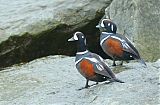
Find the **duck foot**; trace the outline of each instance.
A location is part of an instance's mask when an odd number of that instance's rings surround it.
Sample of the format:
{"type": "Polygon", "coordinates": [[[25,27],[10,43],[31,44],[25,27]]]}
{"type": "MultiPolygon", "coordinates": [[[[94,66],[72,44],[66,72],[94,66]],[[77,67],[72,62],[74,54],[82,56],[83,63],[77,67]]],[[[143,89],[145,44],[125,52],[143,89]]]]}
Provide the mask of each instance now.
{"type": "Polygon", "coordinates": [[[116,66],[115,60],[112,65],[112,66],[116,66]]]}
{"type": "Polygon", "coordinates": [[[76,89],[79,91],[84,89],[88,89],[90,86],[86,87],[83,87],[79,89],[76,89]]]}
{"type": "Polygon", "coordinates": [[[112,81],[108,81],[103,84],[108,84],[112,83],[112,81]]]}
{"type": "Polygon", "coordinates": [[[87,80],[85,87],[83,87],[77,90],[88,89],[90,87],[98,84],[98,82],[94,83],[96,84],[88,85],[88,81],[87,80]]]}

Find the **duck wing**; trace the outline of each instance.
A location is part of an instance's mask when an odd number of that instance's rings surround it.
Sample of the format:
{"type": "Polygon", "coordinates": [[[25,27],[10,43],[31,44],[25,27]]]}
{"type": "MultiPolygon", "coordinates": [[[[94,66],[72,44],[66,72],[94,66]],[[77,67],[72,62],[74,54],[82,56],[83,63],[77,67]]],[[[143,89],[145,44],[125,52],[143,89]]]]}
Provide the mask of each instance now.
{"type": "Polygon", "coordinates": [[[95,71],[98,75],[99,74],[106,76],[110,78],[116,78],[114,73],[108,66],[104,61],[103,58],[98,55],[94,53],[91,53],[92,58],[94,58],[97,62],[95,64],[95,71]]]}

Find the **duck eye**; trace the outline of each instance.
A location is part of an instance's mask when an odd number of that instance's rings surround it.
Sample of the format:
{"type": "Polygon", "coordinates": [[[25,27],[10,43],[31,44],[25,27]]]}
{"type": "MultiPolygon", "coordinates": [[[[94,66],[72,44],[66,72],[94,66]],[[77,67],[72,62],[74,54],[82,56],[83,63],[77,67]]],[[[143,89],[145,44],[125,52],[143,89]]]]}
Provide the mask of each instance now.
{"type": "Polygon", "coordinates": [[[84,38],[84,36],[81,37],[84,38]]]}

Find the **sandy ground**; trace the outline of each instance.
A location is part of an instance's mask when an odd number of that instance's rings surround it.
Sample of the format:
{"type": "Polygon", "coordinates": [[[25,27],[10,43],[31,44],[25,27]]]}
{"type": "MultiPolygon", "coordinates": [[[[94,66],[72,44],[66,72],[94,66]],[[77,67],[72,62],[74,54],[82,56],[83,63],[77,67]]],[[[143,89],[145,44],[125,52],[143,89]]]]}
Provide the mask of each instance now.
{"type": "MultiPolygon", "coordinates": [[[[75,57],[55,56],[49,56],[47,57],[41,58],[22,65],[16,65],[12,67],[8,68],[0,72],[0,105],[156,105],[160,104],[159,101],[159,88],[160,84],[159,79],[160,75],[159,70],[160,72],[160,59],[156,62],[152,63],[147,63],[148,66],[145,68],[140,64],[136,62],[124,64],[124,66],[120,67],[112,67],[113,70],[120,71],[124,71],[117,74],[117,77],[125,82],[124,84],[116,83],[107,84],[101,83],[95,86],[79,91],[77,90],[85,85],[85,80],[78,72],[75,67],[74,62],[75,57]]],[[[94,84],[91,81],[90,84],[94,84]]]]}

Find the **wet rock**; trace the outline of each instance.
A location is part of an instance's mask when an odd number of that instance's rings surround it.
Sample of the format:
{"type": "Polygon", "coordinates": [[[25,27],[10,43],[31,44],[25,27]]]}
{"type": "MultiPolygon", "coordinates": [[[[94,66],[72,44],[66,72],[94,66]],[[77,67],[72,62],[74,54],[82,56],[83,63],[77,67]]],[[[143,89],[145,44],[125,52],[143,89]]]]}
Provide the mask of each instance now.
{"type": "MultiPolygon", "coordinates": [[[[126,64],[122,67],[124,71],[117,74],[116,76],[122,80],[126,82],[122,84],[120,83],[112,83],[108,84],[100,83],[97,85],[84,90],[78,91],[77,90],[85,85],[85,80],[79,73],[76,69],[74,63],[74,57],[58,56],[50,56],[35,60],[25,64],[13,66],[2,71],[0,71],[0,104],[3,105],[62,105],[159,105],[159,83],[160,59],[156,62],[152,63],[147,62],[147,67],[145,68],[139,63],[130,62],[126,64]]],[[[93,84],[93,81],[88,83],[93,84]]],[[[114,69],[116,68],[111,68],[114,69]]]]}
{"type": "MultiPolygon", "coordinates": [[[[12,1],[0,0],[0,8],[1,12],[0,17],[0,67],[8,66],[17,63],[29,61],[39,57],[45,56],[53,54],[58,54],[73,55],[75,51],[75,46],[71,45],[67,42],[67,38],[71,37],[73,32],[78,31],[76,30],[85,32],[89,36],[94,35],[99,31],[95,27],[96,23],[97,23],[104,13],[104,9],[110,4],[112,0],[82,0],[81,1],[77,0],[49,0],[45,1],[41,0],[37,1],[38,0],[29,0],[25,1],[19,0],[10,0],[12,1]]],[[[95,43],[96,46],[92,46],[91,49],[94,49],[98,44],[95,43]]],[[[88,45],[91,46],[91,44],[88,45]]]]}
{"type": "Polygon", "coordinates": [[[153,0],[155,1],[147,0],[113,0],[113,1],[109,7],[107,8],[106,9],[106,17],[110,16],[111,19],[117,24],[118,28],[118,32],[123,34],[125,29],[125,35],[131,39],[135,44],[137,48],[138,49],[145,60],[152,61],[154,61],[160,58],[160,52],[159,54],[160,48],[160,30],[159,32],[160,26],[160,18],[159,20],[160,14],[160,10],[159,6],[160,4],[159,0],[153,0]]]}

